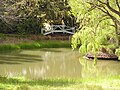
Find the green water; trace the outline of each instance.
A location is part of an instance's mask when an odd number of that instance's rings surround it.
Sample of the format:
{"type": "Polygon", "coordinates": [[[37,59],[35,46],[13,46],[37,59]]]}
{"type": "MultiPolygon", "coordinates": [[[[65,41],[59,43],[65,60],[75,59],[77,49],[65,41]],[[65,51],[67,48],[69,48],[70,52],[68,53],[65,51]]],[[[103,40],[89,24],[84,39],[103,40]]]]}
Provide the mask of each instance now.
{"type": "Polygon", "coordinates": [[[22,76],[29,79],[41,79],[50,78],[72,78],[74,79],[79,78],[97,78],[102,77],[119,76],[120,74],[120,62],[111,60],[111,61],[104,60],[100,61],[98,61],[96,66],[94,66],[92,61],[88,60],[86,61],[81,57],[80,59],[80,55],[78,51],[72,51],[71,49],[65,48],[57,48],[59,49],[53,48],[49,49],[45,48],[47,49],[31,50],[25,50],[13,52],[4,53],[0,54],[0,75],[2,76],[13,77],[17,77],[22,76]]]}

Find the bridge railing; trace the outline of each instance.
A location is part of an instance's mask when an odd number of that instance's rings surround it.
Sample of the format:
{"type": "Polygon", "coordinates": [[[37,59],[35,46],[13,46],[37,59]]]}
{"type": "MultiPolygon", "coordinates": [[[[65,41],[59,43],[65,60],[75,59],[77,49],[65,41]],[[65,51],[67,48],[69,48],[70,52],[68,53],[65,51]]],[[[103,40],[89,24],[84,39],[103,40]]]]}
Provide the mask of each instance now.
{"type": "Polygon", "coordinates": [[[51,25],[48,27],[43,28],[42,27],[41,34],[46,35],[57,32],[67,33],[72,34],[76,33],[75,32],[75,27],[71,27],[64,25],[51,25]]]}

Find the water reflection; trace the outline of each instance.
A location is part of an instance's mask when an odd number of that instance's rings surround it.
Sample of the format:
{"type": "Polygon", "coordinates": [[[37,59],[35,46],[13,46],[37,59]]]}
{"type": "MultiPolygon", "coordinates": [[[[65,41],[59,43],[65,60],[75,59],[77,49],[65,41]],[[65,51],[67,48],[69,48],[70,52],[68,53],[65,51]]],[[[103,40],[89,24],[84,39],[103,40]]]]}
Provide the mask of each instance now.
{"type": "Polygon", "coordinates": [[[81,77],[81,66],[78,59],[79,58],[79,54],[78,51],[71,51],[71,49],[66,49],[60,48],[58,49],[53,49],[31,50],[27,50],[23,51],[13,54],[14,53],[5,55],[7,54],[0,55],[0,61],[5,63],[1,63],[0,66],[0,75],[9,76],[9,77],[18,76],[24,76],[28,78],[35,79],[45,78],[52,77],[64,77],[73,78],[77,78],[81,77]]]}
{"type": "Polygon", "coordinates": [[[97,61],[97,65],[95,65],[94,66],[93,61],[89,60],[81,59],[79,60],[82,66],[82,69],[81,74],[82,78],[97,78],[101,77],[99,78],[103,77],[107,77],[105,78],[112,76],[119,76],[120,74],[120,68],[119,70],[120,66],[120,62],[111,60],[99,60],[97,61]]]}
{"type": "Polygon", "coordinates": [[[108,77],[111,76],[120,75],[120,66],[119,64],[120,62],[114,61],[104,61],[106,60],[98,61],[98,62],[96,66],[94,66],[92,61],[83,59],[82,56],[80,59],[80,55],[78,51],[73,51],[70,49],[61,48],[57,49],[53,48],[55,49],[49,49],[31,50],[24,50],[19,52],[3,54],[0,55],[0,75],[5,76],[12,77],[19,76],[23,76],[30,79],[53,78],[57,77],[72,78],[94,78],[108,76],[108,77]]]}

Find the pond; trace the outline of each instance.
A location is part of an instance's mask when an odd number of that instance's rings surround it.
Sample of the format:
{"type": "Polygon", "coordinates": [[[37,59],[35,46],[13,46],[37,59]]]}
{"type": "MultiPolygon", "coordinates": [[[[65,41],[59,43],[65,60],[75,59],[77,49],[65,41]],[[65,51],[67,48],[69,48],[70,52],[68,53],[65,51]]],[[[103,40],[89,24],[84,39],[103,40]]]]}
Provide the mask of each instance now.
{"type": "Polygon", "coordinates": [[[13,52],[8,53],[4,53],[0,54],[0,75],[3,76],[12,77],[16,77],[23,76],[29,79],[38,79],[53,78],[57,77],[56,78],[60,77],[65,78],[71,78],[75,79],[78,78],[101,77],[108,76],[120,75],[120,66],[118,61],[112,61],[114,60],[109,61],[105,60],[98,61],[96,66],[93,65],[93,61],[91,60],[84,60],[84,58],[80,56],[78,50],[72,51],[71,49],[67,48],[43,48],[45,49],[33,50],[24,50],[13,52]]]}

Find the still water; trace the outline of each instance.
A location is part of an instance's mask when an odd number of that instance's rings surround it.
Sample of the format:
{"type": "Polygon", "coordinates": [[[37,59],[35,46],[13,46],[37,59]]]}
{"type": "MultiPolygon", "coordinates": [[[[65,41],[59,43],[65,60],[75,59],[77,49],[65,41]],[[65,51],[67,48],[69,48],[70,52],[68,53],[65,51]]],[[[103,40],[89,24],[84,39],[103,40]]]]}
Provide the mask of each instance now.
{"type": "Polygon", "coordinates": [[[50,48],[52,49],[44,48],[46,49],[32,50],[25,50],[13,52],[8,53],[4,53],[0,54],[0,74],[1,76],[14,77],[23,76],[30,79],[39,79],[60,77],[69,78],[79,78],[94,77],[120,75],[120,62],[116,61],[109,61],[101,60],[103,61],[98,61],[96,66],[93,65],[93,61],[91,60],[87,60],[87,61],[82,57],[80,57],[80,55],[78,51],[72,51],[71,49],[65,48],[50,48]]]}

